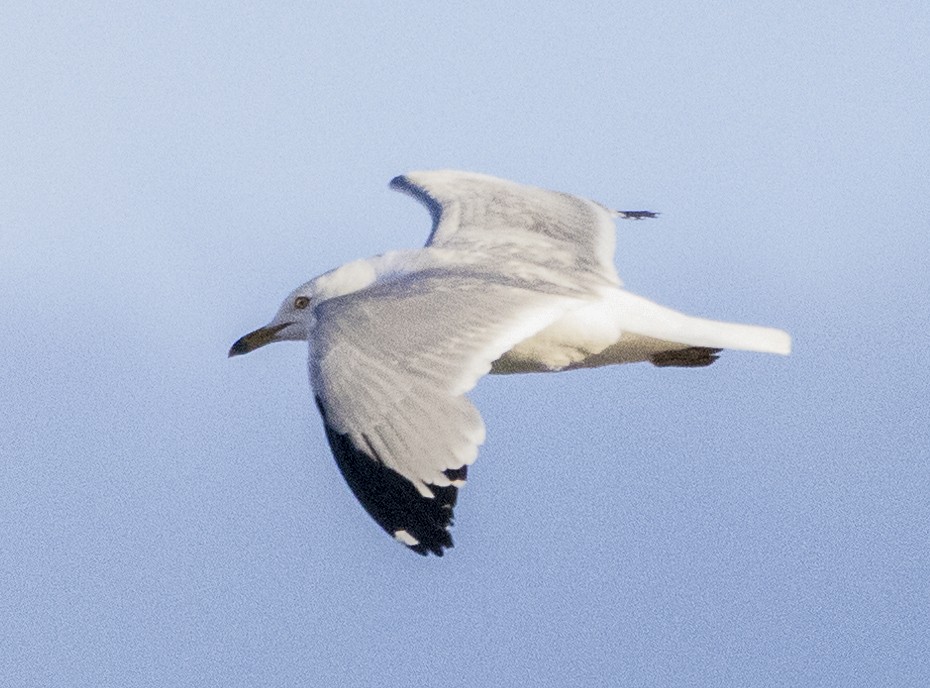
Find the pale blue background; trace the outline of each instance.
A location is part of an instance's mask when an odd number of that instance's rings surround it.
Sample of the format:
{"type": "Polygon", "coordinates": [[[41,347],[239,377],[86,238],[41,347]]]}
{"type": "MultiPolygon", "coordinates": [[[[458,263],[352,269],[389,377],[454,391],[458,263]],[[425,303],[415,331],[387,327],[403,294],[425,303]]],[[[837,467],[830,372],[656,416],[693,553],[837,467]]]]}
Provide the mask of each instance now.
{"type": "Polygon", "coordinates": [[[490,686],[924,686],[930,682],[930,434],[927,409],[930,368],[930,6],[926,3],[649,2],[371,3],[8,3],[0,15],[0,686],[490,686]],[[465,168],[586,195],[614,207],[661,210],[658,221],[619,224],[618,267],[631,289],[695,314],[785,327],[796,337],[792,358],[732,353],[707,370],[661,370],[645,365],[568,374],[487,379],[474,392],[490,434],[459,503],[455,548],[443,559],[413,556],[384,535],[359,507],[334,466],[307,389],[303,347],[282,344],[230,362],[225,353],[233,339],[268,320],[291,287],[349,259],[422,243],[430,227],[427,212],[385,185],[398,172],[435,167],[465,168]]]}

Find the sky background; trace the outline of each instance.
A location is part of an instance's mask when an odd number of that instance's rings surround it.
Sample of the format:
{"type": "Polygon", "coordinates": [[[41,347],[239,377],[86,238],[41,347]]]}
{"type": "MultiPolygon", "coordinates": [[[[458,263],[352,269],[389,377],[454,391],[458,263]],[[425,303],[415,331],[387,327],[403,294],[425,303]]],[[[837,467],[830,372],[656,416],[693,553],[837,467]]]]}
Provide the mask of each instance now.
{"type": "Polygon", "coordinates": [[[0,686],[490,686],[923,686],[930,683],[930,346],[930,6],[926,2],[774,3],[660,2],[474,3],[48,3],[12,1],[0,13],[0,686]],[[293,342],[227,361],[231,341],[269,320],[290,288],[346,261],[424,242],[430,227],[427,211],[386,185],[399,172],[445,167],[479,171],[594,198],[612,207],[661,211],[658,221],[619,223],[617,265],[630,290],[696,315],[782,327],[795,337],[791,358],[732,352],[706,370],[659,369],[643,364],[564,374],[486,378],[473,393],[489,435],[457,507],[456,548],[441,559],[417,557],[388,538],[360,508],[335,467],[307,387],[304,346],[293,342]]]}

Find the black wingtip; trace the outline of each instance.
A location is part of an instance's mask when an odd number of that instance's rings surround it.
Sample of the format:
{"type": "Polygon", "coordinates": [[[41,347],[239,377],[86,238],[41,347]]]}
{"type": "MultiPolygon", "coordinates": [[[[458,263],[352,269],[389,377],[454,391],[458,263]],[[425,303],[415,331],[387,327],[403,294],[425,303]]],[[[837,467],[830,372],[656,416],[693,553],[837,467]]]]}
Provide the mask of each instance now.
{"type": "Polygon", "coordinates": [[[442,212],[442,206],[440,202],[434,198],[423,188],[412,181],[405,174],[394,177],[390,182],[388,187],[411,196],[423,204],[429,211],[432,221],[432,229],[429,237],[427,241],[427,245],[431,242],[438,228],[441,221],[442,212]]]}
{"type": "Polygon", "coordinates": [[[626,211],[618,210],[617,212],[621,219],[641,220],[646,219],[656,218],[661,214],[657,212],[644,210],[630,210],[626,211]]]}
{"type": "Polygon", "coordinates": [[[389,187],[393,189],[401,190],[405,190],[413,185],[405,175],[398,175],[391,179],[389,183],[389,187]]]}
{"type": "Polygon", "coordinates": [[[450,537],[448,544],[441,546],[434,544],[431,546],[424,543],[421,543],[417,545],[407,545],[408,549],[422,556],[426,557],[430,554],[434,554],[438,557],[444,557],[444,551],[443,547],[450,549],[454,547],[450,537]]]}
{"type": "Polygon", "coordinates": [[[354,445],[348,435],[337,432],[328,424],[323,406],[318,398],[317,404],[324,421],[325,432],[337,464],[348,485],[367,513],[390,535],[418,554],[443,556],[444,550],[454,546],[449,529],[453,522],[453,509],[457,500],[457,487],[428,485],[434,495],[432,498],[421,495],[412,482],[354,445]]]}

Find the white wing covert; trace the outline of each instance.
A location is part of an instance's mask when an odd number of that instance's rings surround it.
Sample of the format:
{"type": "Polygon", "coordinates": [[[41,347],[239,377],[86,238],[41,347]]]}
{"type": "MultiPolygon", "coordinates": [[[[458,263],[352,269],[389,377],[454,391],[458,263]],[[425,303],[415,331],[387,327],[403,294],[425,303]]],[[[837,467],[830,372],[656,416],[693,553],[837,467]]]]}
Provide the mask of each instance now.
{"type": "Polygon", "coordinates": [[[514,345],[552,323],[577,299],[514,286],[513,281],[437,268],[386,279],[361,290],[323,302],[316,307],[317,324],[310,338],[310,377],[334,455],[346,481],[366,510],[385,530],[421,554],[441,552],[453,544],[448,531],[458,490],[485,436],[481,416],[464,395],[490,369],[491,363],[514,345]]]}
{"type": "Polygon", "coordinates": [[[433,228],[426,245],[477,255],[491,255],[510,262],[533,266],[543,278],[557,283],[567,275],[577,284],[586,275],[593,285],[620,285],[614,264],[616,219],[620,214],[592,201],[564,193],[546,190],[476,173],[442,170],[410,173],[392,179],[390,187],[409,194],[423,203],[432,214],[433,228]]]}

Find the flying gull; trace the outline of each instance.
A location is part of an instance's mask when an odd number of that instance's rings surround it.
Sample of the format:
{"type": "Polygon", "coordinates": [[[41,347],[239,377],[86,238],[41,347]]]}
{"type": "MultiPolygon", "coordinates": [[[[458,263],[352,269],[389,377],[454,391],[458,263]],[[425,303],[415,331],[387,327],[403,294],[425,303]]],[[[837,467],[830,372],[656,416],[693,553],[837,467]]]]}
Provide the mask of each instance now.
{"type": "Polygon", "coordinates": [[[434,224],[425,247],[353,261],[303,284],[288,294],[271,323],[235,341],[228,355],[241,355],[276,341],[301,340],[309,342],[309,377],[330,446],[346,482],[367,512],[386,531],[418,554],[440,554],[454,545],[449,530],[458,493],[486,435],[482,418],[465,396],[486,373],[552,372],[634,362],[650,362],[657,366],[700,367],[713,363],[723,348],[788,355],[792,342],[782,330],[691,317],[624,290],[614,267],[615,219],[655,217],[650,211],[614,211],[590,200],[475,173],[431,170],[395,177],[390,186],[413,196],[429,209],[434,224]]]}

